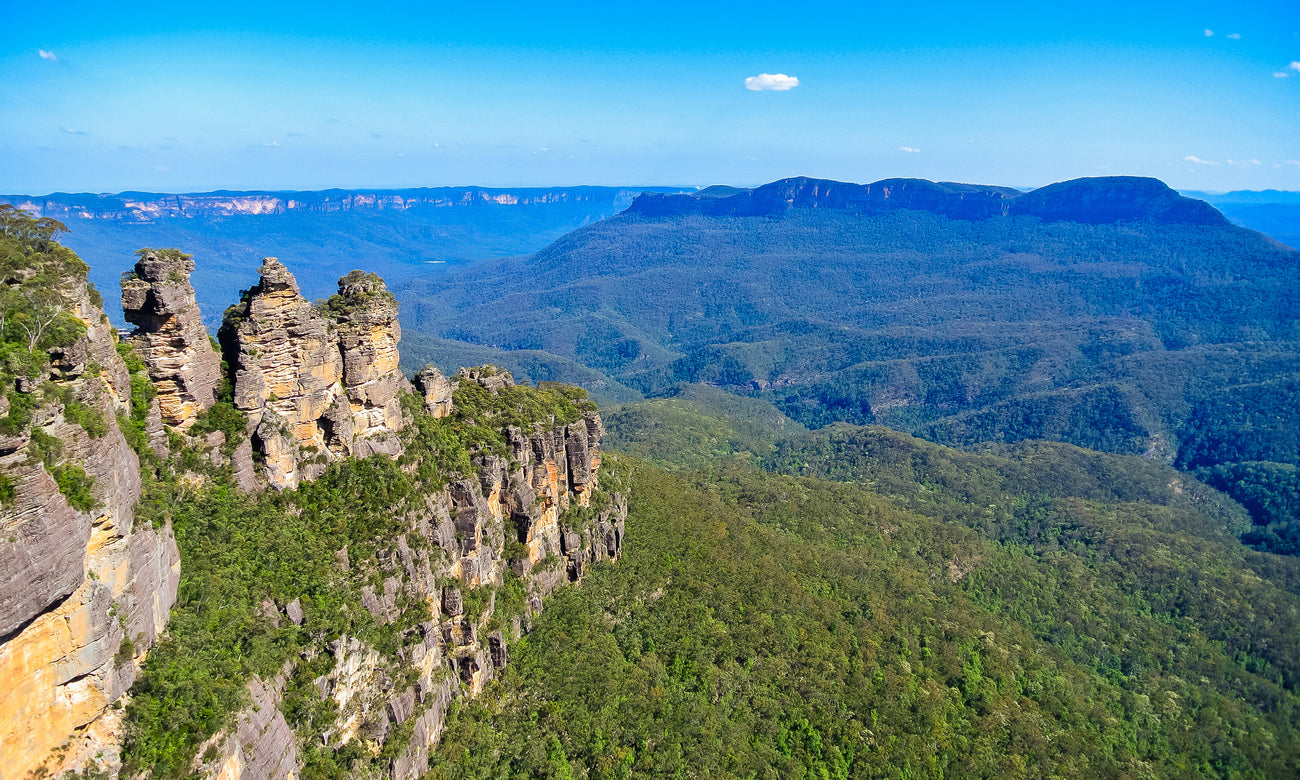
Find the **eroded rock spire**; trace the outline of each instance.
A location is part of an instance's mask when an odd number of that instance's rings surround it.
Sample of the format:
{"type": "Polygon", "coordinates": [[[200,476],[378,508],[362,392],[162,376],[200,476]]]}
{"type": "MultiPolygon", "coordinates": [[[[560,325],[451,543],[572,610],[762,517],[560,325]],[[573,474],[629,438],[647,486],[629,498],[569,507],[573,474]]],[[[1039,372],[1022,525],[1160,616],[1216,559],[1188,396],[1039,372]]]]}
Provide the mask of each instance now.
{"type": "Polygon", "coordinates": [[[355,271],[340,281],[339,292],[318,309],[304,299],[292,274],[276,258],[265,258],[259,283],[245,293],[242,302],[228,309],[218,337],[233,374],[235,407],[247,413],[254,446],[264,457],[264,476],[274,488],[292,487],[321,473],[331,459],[379,453],[397,454],[401,447],[396,435],[403,424],[397,392],[409,386],[398,367],[397,343],[400,339],[396,302],[377,275],[355,271]]]}
{"type": "Polygon", "coordinates": [[[215,404],[221,377],[220,359],[203,324],[190,279],[194,266],[191,256],[174,249],[154,250],[141,250],[133,272],[128,272],[122,279],[122,303],[125,319],[137,328],[127,339],[141,356],[157,389],[163,422],[184,430],[192,427],[199,413],[215,404]]]}

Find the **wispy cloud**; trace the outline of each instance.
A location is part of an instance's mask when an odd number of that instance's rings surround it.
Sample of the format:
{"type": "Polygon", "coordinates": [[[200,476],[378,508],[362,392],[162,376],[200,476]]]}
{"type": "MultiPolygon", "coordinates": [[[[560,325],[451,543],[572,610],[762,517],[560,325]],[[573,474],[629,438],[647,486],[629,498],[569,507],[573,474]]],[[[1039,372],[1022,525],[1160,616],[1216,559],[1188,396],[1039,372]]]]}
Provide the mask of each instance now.
{"type": "Polygon", "coordinates": [[[73,135],[82,136],[87,136],[91,134],[88,131],[66,127],[61,128],[65,133],[73,135]]]}
{"type": "Polygon", "coordinates": [[[1242,38],[1241,33],[1229,33],[1226,37],[1232,40],[1241,40],[1242,38]]]}
{"type": "Polygon", "coordinates": [[[1252,158],[1247,160],[1236,160],[1228,159],[1227,162],[1230,165],[1248,167],[1260,166],[1261,162],[1257,159],[1252,158]]]}
{"type": "Polygon", "coordinates": [[[1206,28],[1204,32],[1205,37],[1213,37],[1215,33],[1212,29],[1206,28]]]}
{"type": "Polygon", "coordinates": [[[1296,72],[1300,72],[1300,61],[1293,61],[1288,65],[1289,69],[1296,72]]]}
{"type": "Polygon", "coordinates": [[[1275,71],[1272,76],[1279,79],[1288,78],[1291,74],[1286,71],[1275,71]]]}
{"type": "Polygon", "coordinates": [[[60,60],[54,52],[42,49],[38,49],[38,54],[41,59],[53,62],[57,62],[60,60]]]}
{"type": "Polygon", "coordinates": [[[751,91],[788,91],[798,86],[800,82],[796,77],[779,74],[771,74],[763,73],[757,76],[747,77],[744,82],[745,88],[751,91]]]}
{"type": "Polygon", "coordinates": [[[258,145],[258,148],[281,148],[282,144],[277,141],[272,141],[258,145]]]}
{"type": "Polygon", "coordinates": [[[1291,160],[1286,160],[1281,164],[1288,166],[1300,167],[1300,160],[1289,159],[1291,160]]]}
{"type": "Polygon", "coordinates": [[[908,146],[899,146],[899,151],[907,153],[920,153],[921,149],[908,146]]]}
{"type": "Polygon", "coordinates": [[[1216,161],[1202,159],[1198,157],[1189,155],[1183,158],[1184,161],[1200,165],[1215,166],[1220,165],[1220,163],[1216,161]]]}

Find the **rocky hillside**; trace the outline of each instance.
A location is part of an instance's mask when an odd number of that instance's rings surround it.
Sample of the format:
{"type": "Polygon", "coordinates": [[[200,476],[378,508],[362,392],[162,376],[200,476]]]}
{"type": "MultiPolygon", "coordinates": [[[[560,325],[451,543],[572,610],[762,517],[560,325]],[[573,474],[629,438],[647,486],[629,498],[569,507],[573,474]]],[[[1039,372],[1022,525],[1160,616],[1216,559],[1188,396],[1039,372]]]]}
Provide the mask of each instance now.
{"type": "Polygon", "coordinates": [[[133,684],[145,655],[164,627],[179,586],[179,557],[171,526],[137,522],[134,511],[141,494],[140,462],[119,425],[139,397],[95,291],[87,285],[85,265],[53,240],[60,226],[0,210],[1,299],[4,359],[0,377],[0,600],[0,779],[23,778],[39,768],[77,767],[112,748],[123,714],[112,706],[133,684]]]}
{"type": "Polygon", "coordinates": [[[205,334],[190,277],[193,260],[177,250],[144,250],[123,283],[122,307],[136,331],[118,340],[77,257],[53,241],[62,225],[4,208],[4,352],[0,431],[0,738],[0,779],[83,770],[127,776],[265,778],[337,772],[406,778],[423,774],[451,700],[480,693],[555,588],[580,579],[590,564],[619,557],[627,508],[618,477],[602,467],[600,414],[578,389],[518,387],[509,374],[485,367],[447,378],[430,366],[411,383],[399,371],[397,306],[378,276],[357,271],[340,280],[338,294],[314,307],[303,299],[293,276],[273,258],[264,262],[259,283],[227,311],[220,348],[205,334]]]}

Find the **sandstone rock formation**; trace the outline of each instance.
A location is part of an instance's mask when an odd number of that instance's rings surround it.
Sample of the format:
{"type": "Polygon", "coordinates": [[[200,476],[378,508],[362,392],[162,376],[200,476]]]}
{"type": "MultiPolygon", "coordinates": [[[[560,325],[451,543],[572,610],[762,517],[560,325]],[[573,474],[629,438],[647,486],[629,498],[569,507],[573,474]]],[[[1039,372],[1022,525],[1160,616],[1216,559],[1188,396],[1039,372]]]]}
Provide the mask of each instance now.
{"type": "Polygon", "coordinates": [[[452,399],[453,384],[431,363],[419,371],[414,378],[413,383],[417,391],[421,393],[425,402],[426,410],[436,418],[443,418],[449,416],[453,410],[452,399]]]}
{"type": "Polygon", "coordinates": [[[318,311],[302,297],[293,275],[275,257],[264,260],[259,283],[245,293],[244,301],[228,310],[218,336],[234,373],[234,406],[247,413],[253,446],[263,458],[263,477],[275,488],[288,488],[320,474],[331,459],[377,453],[395,454],[401,449],[396,434],[404,425],[396,391],[410,386],[398,370],[396,347],[400,337],[395,300],[378,277],[354,272],[340,281],[340,292],[318,311]]]}
{"type": "MultiPolygon", "coordinates": [[[[370,561],[353,563],[341,554],[341,569],[364,580],[361,602],[379,624],[391,624],[404,618],[398,606],[403,600],[426,604],[431,618],[412,625],[397,623],[407,639],[397,659],[387,658],[358,639],[342,637],[322,649],[333,658],[332,670],[314,682],[323,700],[330,699],[337,715],[324,740],[333,749],[358,741],[367,754],[380,754],[389,738],[409,725],[405,746],[386,767],[387,778],[413,780],[428,771],[430,753],[442,735],[447,710],[454,697],[479,695],[493,675],[509,662],[507,642],[527,629],[546,596],[565,583],[578,580],[592,563],[619,557],[628,511],[624,494],[600,488],[602,423],[594,410],[576,421],[507,428],[508,453],[475,458],[473,472],[426,496],[423,510],[409,518],[411,531],[392,540],[370,561]],[[502,586],[508,575],[519,578],[525,589],[525,614],[499,630],[488,630],[496,612],[495,600],[471,610],[468,597],[474,590],[502,586]],[[378,566],[362,577],[362,565],[378,566]]],[[[205,776],[230,780],[260,780],[286,777],[284,735],[273,722],[249,709],[239,717],[242,725],[260,717],[267,724],[261,732],[244,726],[222,737],[218,756],[198,767],[205,776]],[[275,759],[250,760],[249,756],[269,756],[275,759]]],[[[495,394],[514,385],[508,372],[462,370],[450,382],[428,367],[416,377],[421,389],[449,404],[452,389],[470,381],[495,394]]],[[[283,619],[298,621],[291,605],[267,606],[283,619]]],[[[276,694],[258,693],[264,701],[276,694]]]]}
{"type": "Polygon", "coordinates": [[[164,626],[179,583],[178,553],[170,528],[138,527],[132,515],[141,490],[138,460],[116,424],[116,413],[130,409],[130,375],[115,348],[115,336],[82,278],[61,292],[70,310],[86,327],[85,335],[71,345],[52,352],[48,376],[26,384],[30,392],[53,387],[23,430],[0,441],[0,474],[14,489],[13,498],[0,506],[0,758],[0,780],[25,777],[31,772],[82,768],[95,757],[111,767],[115,764],[119,714],[110,707],[131,686],[144,655],[164,626]],[[49,472],[55,467],[80,467],[91,481],[89,509],[73,507],[49,472]]]}
{"type": "Polygon", "coordinates": [[[122,283],[122,304],[125,318],[137,328],[128,338],[147,366],[158,393],[158,400],[163,422],[184,430],[192,426],[199,413],[216,403],[221,371],[220,359],[203,324],[189,277],[194,268],[193,259],[177,250],[143,250],[134,270],[123,276],[122,283]]]}

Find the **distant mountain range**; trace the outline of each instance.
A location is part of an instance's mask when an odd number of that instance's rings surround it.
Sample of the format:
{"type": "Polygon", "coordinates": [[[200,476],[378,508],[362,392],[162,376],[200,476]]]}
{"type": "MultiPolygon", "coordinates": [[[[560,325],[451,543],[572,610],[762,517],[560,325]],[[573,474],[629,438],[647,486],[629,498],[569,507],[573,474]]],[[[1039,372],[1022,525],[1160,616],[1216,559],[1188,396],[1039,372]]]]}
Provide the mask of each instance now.
{"type": "MultiPolygon", "coordinates": [[[[309,299],[332,294],[337,279],[354,268],[365,267],[393,281],[422,273],[431,265],[450,264],[534,252],[573,229],[620,212],[642,191],[677,191],[681,188],[628,188],[606,187],[516,188],[445,187],[389,190],[254,191],[177,194],[130,192],[109,195],[57,193],[39,197],[17,195],[0,197],[36,215],[62,220],[71,230],[63,240],[92,266],[92,280],[110,300],[118,295],[118,277],[133,266],[137,248],[177,247],[196,256],[194,280],[206,324],[215,331],[225,305],[256,280],[252,272],[264,256],[278,256],[294,271],[309,299]]],[[[109,306],[110,316],[120,319],[116,306],[109,306]]]]}
{"type": "MultiPolygon", "coordinates": [[[[1232,468],[1245,463],[1296,464],[1300,452],[1300,253],[1232,223],[1204,202],[1182,197],[1157,180],[1120,177],[1074,180],[1028,192],[902,179],[863,185],[800,178],[754,188],[642,195],[622,214],[572,232],[535,255],[442,269],[404,282],[399,291],[407,332],[476,345],[535,378],[580,380],[594,391],[628,387],[651,397],[671,393],[678,382],[700,383],[767,400],[810,428],[838,422],[883,424],[942,442],[965,444],[1050,439],[1111,452],[1145,455],[1191,469],[1232,468]],[[572,371],[574,364],[605,374],[604,386],[572,371]]],[[[438,341],[410,351],[440,361],[438,341]]]]}
{"type": "Polygon", "coordinates": [[[796,209],[834,209],[856,214],[875,215],[900,210],[917,210],[959,219],[982,219],[1011,216],[1033,216],[1048,221],[1071,221],[1098,224],[1129,220],[1152,220],[1167,223],[1219,225],[1225,221],[1223,215],[1204,202],[1182,197],[1156,180],[1131,177],[1083,179],[1050,185],[1027,193],[1010,188],[910,179],[888,179],[869,184],[853,184],[800,177],[780,180],[754,189],[710,188],[691,194],[645,194],[634,202],[628,212],[648,216],[671,216],[694,214],[709,216],[774,216],[796,209]]]}

